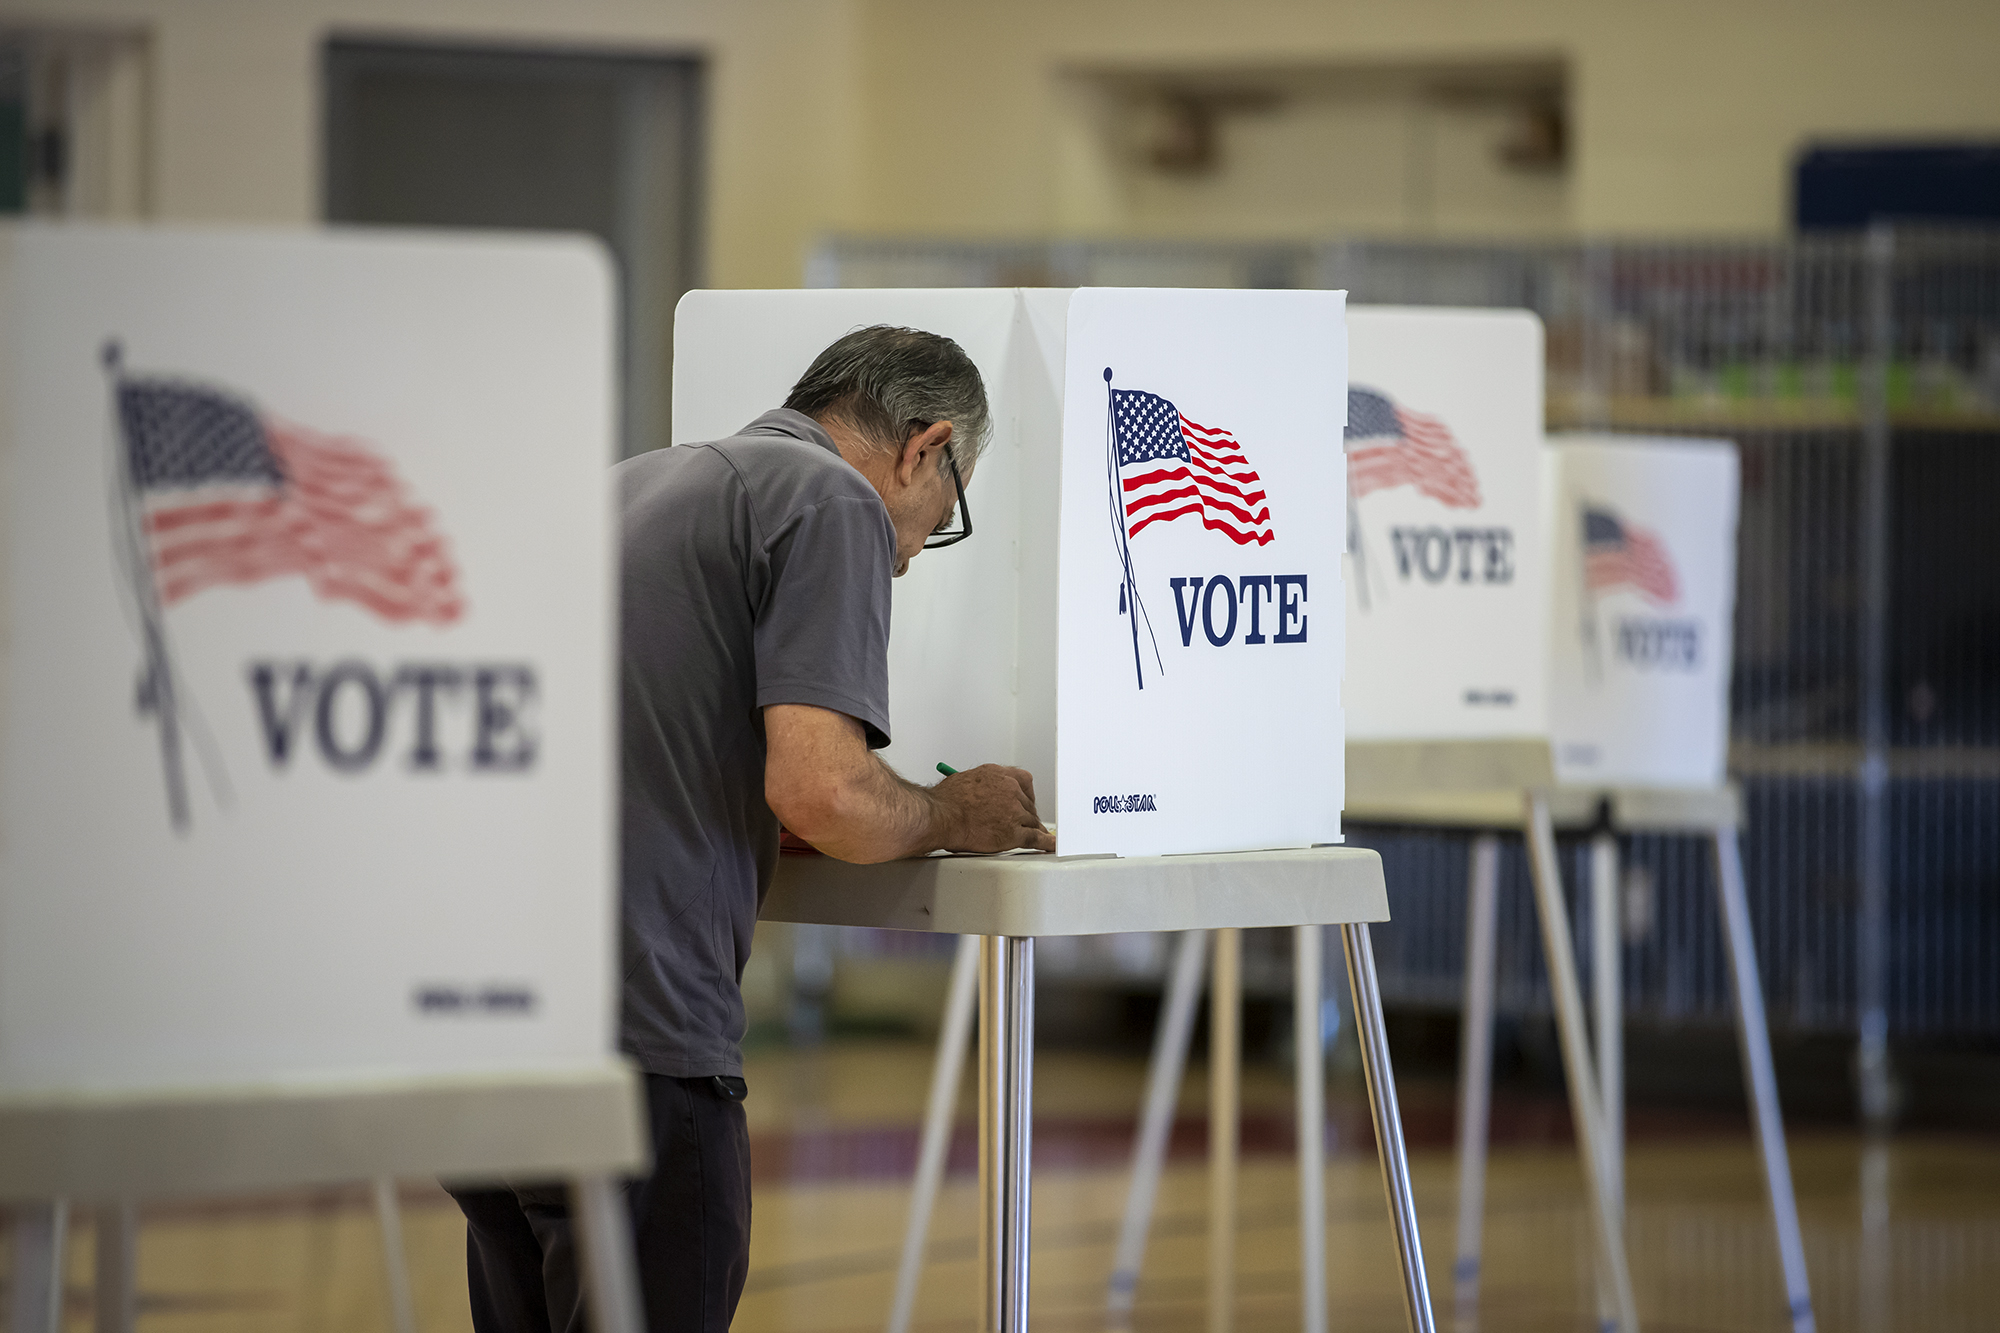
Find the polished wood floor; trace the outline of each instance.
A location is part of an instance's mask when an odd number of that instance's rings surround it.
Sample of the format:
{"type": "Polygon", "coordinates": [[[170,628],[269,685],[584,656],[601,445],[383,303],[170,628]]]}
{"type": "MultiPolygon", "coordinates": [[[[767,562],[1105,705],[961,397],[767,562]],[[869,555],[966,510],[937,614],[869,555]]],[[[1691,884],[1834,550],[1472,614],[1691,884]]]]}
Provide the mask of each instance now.
{"type": "MultiPolygon", "coordinates": [[[[754,1265],[735,1327],[748,1333],[836,1333],[881,1329],[887,1315],[930,1052],[911,1042],[838,1043],[812,1051],[764,1053],[749,1068],[756,1176],[754,1265]]],[[[1795,1131],[1793,1162],[1821,1331],[2000,1329],[2000,1129],[1992,1136],[1906,1136],[1872,1146],[1850,1132],[1795,1131]]],[[[148,1208],[139,1260],[142,1333],[348,1333],[389,1327],[380,1244],[367,1190],[358,1188],[148,1208]]],[[[1776,1257],[1747,1126],[1731,1116],[1634,1114],[1629,1162],[1629,1244],[1644,1326],[1659,1333],[1728,1333],[1786,1328],[1776,1257]]],[[[1034,1325],[1049,1330],[1098,1329],[1143,1065],[1135,1060],[1046,1052],[1038,1062],[1034,1325]]],[[[1560,1099],[1511,1097],[1497,1103],[1479,1327],[1489,1333],[1593,1328],[1582,1188],[1560,1099]]],[[[1253,1067],[1245,1077],[1237,1329],[1295,1329],[1300,1313],[1289,1082],[1281,1070],[1253,1067]]],[[[1336,1077],[1330,1096],[1335,1142],[1328,1168],[1330,1328],[1393,1331],[1404,1327],[1394,1256],[1360,1091],[1352,1079],[1336,1077]]],[[[1206,1327],[1206,1210],[1200,1069],[1190,1072],[1133,1326],[1163,1332],[1206,1327]]],[[[916,1328],[968,1333],[978,1289],[969,1086],[949,1177],[934,1223],[916,1328]]],[[[1450,1255],[1454,1209],[1448,1086],[1405,1080],[1414,1174],[1441,1328],[1451,1325],[1450,1255]]],[[[449,1200],[426,1181],[404,1186],[406,1247],[424,1333],[467,1330],[462,1224],[449,1200]]],[[[88,1328],[91,1249],[87,1217],[78,1220],[70,1267],[72,1329],[88,1328]]]]}

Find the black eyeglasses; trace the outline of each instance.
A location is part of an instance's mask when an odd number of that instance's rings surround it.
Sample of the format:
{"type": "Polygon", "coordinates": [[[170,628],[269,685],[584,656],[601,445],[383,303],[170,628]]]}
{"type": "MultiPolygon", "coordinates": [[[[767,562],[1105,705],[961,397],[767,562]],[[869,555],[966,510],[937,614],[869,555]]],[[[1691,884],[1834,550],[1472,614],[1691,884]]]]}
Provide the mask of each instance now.
{"type": "Polygon", "coordinates": [[[952,512],[947,514],[938,527],[926,540],[923,546],[925,550],[942,548],[964,540],[973,533],[962,479],[949,443],[942,446],[946,461],[949,466],[956,494],[956,503],[952,512]],[[955,514],[957,521],[956,526],[947,527],[955,514]]]}

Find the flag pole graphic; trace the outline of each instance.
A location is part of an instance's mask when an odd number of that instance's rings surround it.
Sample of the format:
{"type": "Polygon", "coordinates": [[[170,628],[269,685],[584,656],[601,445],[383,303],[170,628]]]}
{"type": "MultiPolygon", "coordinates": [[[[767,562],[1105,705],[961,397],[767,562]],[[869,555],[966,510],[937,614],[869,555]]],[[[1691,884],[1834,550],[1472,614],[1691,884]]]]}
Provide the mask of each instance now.
{"type": "Polygon", "coordinates": [[[1597,598],[1591,587],[1588,570],[1590,541],[1588,518],[1589,501],[1579,504],[1579,562],[1576,568],[1579,597],[1579,632],[1586,651],[1585,660],[1593,683],[1601,681],[1604,669],[1597,631],[1597,598]]]}
{"type": "Polygon", "coordinates": [[[1107,470],[1111,515],[1121,557],[1122,577],[1120,592],[1121,610],[1126,612],[1130,625],[1138,689],[1144,689],[1143,666],[1137,636],[1138,621],[1141,611],[1129,548],[1129,540],[1119,482],[1114,403],[1112,388],[1113,370],[1106,366],[1103,375],[1107,388],[1107,470]]]}
{"type": "Polygon", "coordinates": [[[1367,611],[1371,605],[1368,581],[1369,570],[1364,540],[1358,518],[1358,508],[1353,493],[1350,479],[1347,498],[1348,552],[1354,565],[1359,603],[1362,610],[1367,611]]]}
{"type": "MultiPolygon", "coordinates": [[[[191,823],[186,787],[177,681],[166,638],[161,604],[147,548],[140,506],[132,480],[129,441],[126,448],[114,447],[114,471],[120,507],[122,557],[126,576],[136,602],[146,657],[139,680],[136,701],[139,713],[153,716],[158,727],[170,819],[177,833],[187,833],[191,823]]],[[[106,341],[100,357],[111,383],[114,414],[117,418],[116,440],[127,441],[119,389],[123,376],[122,349],[116,341],[106,341]]]]}

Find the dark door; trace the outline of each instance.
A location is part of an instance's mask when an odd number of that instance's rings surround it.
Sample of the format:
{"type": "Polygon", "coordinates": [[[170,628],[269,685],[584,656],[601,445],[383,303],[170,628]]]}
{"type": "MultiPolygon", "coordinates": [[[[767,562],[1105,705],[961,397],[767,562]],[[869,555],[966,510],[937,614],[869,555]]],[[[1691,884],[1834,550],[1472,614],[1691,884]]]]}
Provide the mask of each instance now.
{"type": "Polygon", "coordinates": [[[700,119],[703,74],[698,59],[474,48],[335,39],[325,46],[325,215],[328,221],[393,225],[583,231],[600,237],[616,257],[621,324],[622,453],[626,456],[670,443],[671,337],[674,302],[699,279],[701,206],[700,119]]]}

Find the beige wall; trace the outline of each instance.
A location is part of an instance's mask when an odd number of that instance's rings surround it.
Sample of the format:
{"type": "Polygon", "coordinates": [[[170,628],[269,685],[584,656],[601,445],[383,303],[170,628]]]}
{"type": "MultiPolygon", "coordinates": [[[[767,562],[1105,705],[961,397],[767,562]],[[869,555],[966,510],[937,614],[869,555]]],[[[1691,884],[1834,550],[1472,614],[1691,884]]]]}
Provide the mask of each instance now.
{"type": "Polygon", "coordinates": [[[505,42],[543,42],[576,48],[699,53],[709,57],[709,271],[711,282],[743,286],[796,285],[803,252],[818,231],[848,224],[854,177],[840,166],[856,156],[853,4],[840,0],[425,0],[9,0],[0,6],[0,22],[133,25],[149,33],[151,48],[151,198],[161,219],[298,223],[320,217],[319,47],[329,34],[393,35],[505,42]]]}
{"type": "Polygon", "coordinates": [[[1801,143],[1818,135],[2000,134],[2000,85],[1990,58],[2000,47],[2000,5],[1987,0],[1818,0],[1680,0],[1662,4],[1625,0],[1355,0],[1015,0],[1007,5],[931,0],[875,0],[866,9],[867,169],[863,224],[911,231],[1034,232],[1061,225],[1067,118],[1056,73],[1065,67],[1112,64],[1192,68],[1559,57],[1570,67],[1574,147],[1570,229],[1621,233],[1775,233],[1786,226],[1790,161],[1801,143]],[[910,188],[911,164],[920,164],[929,189],[910,188]]]}
{"type": "MultiPolygon", "coordinates": [[[[2000,134],[1999,5],[1990,0],[1638,2],[1627,0],[1231,0],[422,0],[0,0],[5,18],[140,26],[151,36],[151,200],[162,218],[303,222],[319,216],[318,49],[328,32],[425,35],[705,53],[710,59],[708,280],[718,285],[793,285],[812,237],[837,229],[981,235],[1096,229],[1119,217],[1090,117],[1065,69],[1105,65],[1198,67],[1561,58],[1569,67],[1574,154],[1562,205],[1569,230],[1659,234],[1775,232],[1784,227],[1790,157],[1812,135],[2000,134]]],[[[1210,209],[1198,226],[1220,232],[1259,231],[1253,198],[1240,219],[1210,209]]]]}

